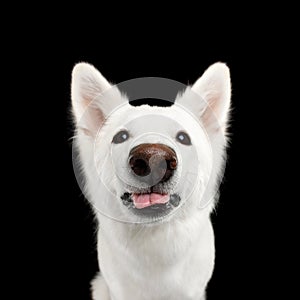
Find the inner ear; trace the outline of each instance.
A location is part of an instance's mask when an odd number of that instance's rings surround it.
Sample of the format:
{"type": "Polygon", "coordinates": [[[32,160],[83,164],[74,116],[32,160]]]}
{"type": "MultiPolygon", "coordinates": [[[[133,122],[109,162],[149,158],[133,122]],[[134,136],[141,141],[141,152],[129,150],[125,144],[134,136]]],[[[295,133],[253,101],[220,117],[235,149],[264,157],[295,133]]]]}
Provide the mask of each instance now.
{"type": "Polygon", "coordinates": [[[77,126],[78,130],[82,130],[84,134],[88,135],[89,136],[95,136],[95,135],[100,129],[103,125],[105,121],[105,117],[101,109],[96,106],[96,103],[90,102],[89,105],[87,101],[87,105],[83,114],[82,115],[80,120],[78,121],[77,126]]]}
{"type": "Polygon", "coordinates": [[[220,104],[220,99],[221,95],[220,92],[216,91],[212,91],[208,96],[207,94],[204,100],[206,104],[205,108],[202,113],[201,116],[202,121],[205,126],[208,127],[213,124],[215,124],[215,128],[219,128],[223,129],[224,125],[226,124],[226,120],[224,120],[224,117],[222,111],[221,112],[222,107],[220,104]]]}

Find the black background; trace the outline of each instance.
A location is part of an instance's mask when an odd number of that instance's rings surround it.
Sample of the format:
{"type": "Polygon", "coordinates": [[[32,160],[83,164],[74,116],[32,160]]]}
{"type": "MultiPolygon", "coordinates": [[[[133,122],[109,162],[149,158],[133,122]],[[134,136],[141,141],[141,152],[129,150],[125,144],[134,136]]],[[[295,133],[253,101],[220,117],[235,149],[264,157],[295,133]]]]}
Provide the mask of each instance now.
{"type": "Polygon", "coordinates": [[[96,256],[95,225],[93,221],[93,215],[78,186],[73,172],[71,150],[73,129],[70,111],[70,88],[72,67],[78,62],[83,61],[93,64],[110,81],[116,83],[133,78],[152,76],[170,78],[187,84],[195,82],[210,64],[219,61],[227,63],[231,71],[232,83],[232,106],[231,139],[225,176],[221,189],[221,197],[216,211],[212,216],[216,239],[216,263],[214,273],[208,287],[208,300],[219,299],[239,299],[263,297],[268,293],[267,279],[271,264],[267,247],[271,234],[266,207],[270,202],[266,195],[266,190],[262,188],[267,176],[267,150],[271,136],[265,134],[266,113],[274,102],[266,90],[272,72],[269,48],[264,47],[249,32],[245,37],[238,34],[231,40],[223,38],[225,33],[221,31],[211,39],[185,37],[184,33],[172,36],[166,32],[160,34],[160,39],[150,32],[142,36],[138,34],[124,34],[112,32],[109,39],[101,35],[91,37],[82,32],[71,38],[68,32],[64,33],[59,40],[54,36],[35,41],[35,47],[24,45],[24,52],[28,53],[25,67],[21,70],[25,76],[30,68],[30,84],[24,91],[30,101],[30,117],[25,124],[30,133],[25,142],[36,146],[29,148],[30,156],[24,177],[34,174],[26,188],[31,196],[30,206],[34,216],[27,219],[29,226],[26,230],[34,239],[25,246],[25,253],[30,282],[25,288],[30,288],[31,296],[51,297],[57,299],[90,299],[89,284],[98,269],[96,256]]]}

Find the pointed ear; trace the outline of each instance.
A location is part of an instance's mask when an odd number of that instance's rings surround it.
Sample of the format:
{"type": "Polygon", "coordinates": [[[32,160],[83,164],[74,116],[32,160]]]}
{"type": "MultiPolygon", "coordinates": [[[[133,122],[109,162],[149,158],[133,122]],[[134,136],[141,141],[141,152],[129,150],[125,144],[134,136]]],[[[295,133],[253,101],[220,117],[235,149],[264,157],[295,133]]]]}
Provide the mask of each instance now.
{"type": "Polygon", "coordinates": [[[100,73],[100,72],[91,65],[86,63],[79,63],[74,68],[72,74],[72,89],[71,87],[73,114],[74,114],[77,128],[83,130],[86,135],[95,135],[104,122],[111,111],[118,106],[123,104],[127,101],[122,96],[120,92],[116,86],[112,86],[100,73]]]}
{"type": "Polygon", "coordinates": [[[203,75],[196,82],[189,91],[177,99],[176,102],[186,107],[201,119],[206,128],[215,129],[221,129],[225,132],[228,119],[230,107],[231,89],[230,74],[229,69],[224,63],[215,63],[207,69],[203,75]],[[201,97],[197,97],[195,94],[199,95],[201,97]]]}

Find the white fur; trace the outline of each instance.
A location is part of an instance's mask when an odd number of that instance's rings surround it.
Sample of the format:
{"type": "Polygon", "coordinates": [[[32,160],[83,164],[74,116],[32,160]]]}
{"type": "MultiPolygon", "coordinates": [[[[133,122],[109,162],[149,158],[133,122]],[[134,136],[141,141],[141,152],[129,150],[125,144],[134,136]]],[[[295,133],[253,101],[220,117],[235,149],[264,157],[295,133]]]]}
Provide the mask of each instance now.
{"type": "MultiPolygon", "coordinates": [[[[85,193],[91,203],[96,207],[101,207],[101,213],[95,210],[99,222],[98,239],[98,258],[101,272],[92,283],[93,296],[94,300],[145,300],[154,299],[165,300],[204,299],[206,286],[212,274],[214,265],[214,236],[210,219],[210,214],[215,205],[219,177],[223,168],[226,142],[224,138],[230,104],[230,82],[229,71],[225,64],[218,63],[210,67],[192,88],[188,88],[185,92],[177,97],[175,105],[166,108],[145,106],[132,107],[116,88],[111,86],[95,68],[87,64],[82,63],[75,66],[73,73],[72,90],[72,100],[77,130],[76,140],[79,151],[82,169],[86,178],[85,193]],[[159,142],[175,147],[180,156],[181,174],[188,173],[190,166],[196,166],[198,171],[195,189],[191,193],[189,200],[175,213],[167,217],[162,221],[151,224],[137,224],[142,218],[130,214],[120,201],[119,197],[124,191],[124,184],[117,176],[112,162],[117,160],[120,174],[126,169],[127,155],[134,142],[114,146],[110,150],[112,137],[129,121],[133,121],[133,125],[128,125],[133,138],[145,132],[151,131],[163,136],[154,135],[144,138],[143,142],[159,142]],[[182,123],[193,141],[190,151],[183,145],[177,144],[173,137],[180,128],[182,123]],[[146,122],[140,125],[141,120],[146,120],[152,116],[158,119],[168,117],[162,127],[155,122],[146,122]],[[108,217],[112,215],[121,220],[125,218],[129,223],[120,222],[108,217]],[[197,155],[196,161],[189,154],[192,149],[197,155]]],[[[188,196],[190,185],[185,176],[179,176],[174,191],[188,196]]]]}

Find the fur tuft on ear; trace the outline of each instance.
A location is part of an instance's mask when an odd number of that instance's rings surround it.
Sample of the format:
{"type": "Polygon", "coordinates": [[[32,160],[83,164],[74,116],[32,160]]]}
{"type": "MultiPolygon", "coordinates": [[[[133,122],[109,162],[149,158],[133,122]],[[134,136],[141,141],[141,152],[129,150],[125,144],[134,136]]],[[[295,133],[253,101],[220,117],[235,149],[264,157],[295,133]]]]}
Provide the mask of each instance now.
{"type": "Polygon", "coordinates": [[[197,117],[201,119],[204,125],[209,129],[221,129],[225,132],[230,108],[231,88],[230,75],[229,68],[223,63],[215,63],[207,69],[203,75],[196,81],[196,83],[181,96],[176,99],[176,103],[184,106],[194,113],[197,117]]]}
{"type": "Polygon", "coordinates": [[[79,63],[74,68],[72,74],[72,88],[71,88],[73,112],[75,117],[76,123],[78,129],[83,129],[86,134],[91,135],[95,134],[111,111],[119,105],[122,105],[125,101],[117,87],[110,84],[101,74],[98,70],[91,65],[86,63],[79,63]]]}

